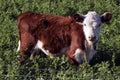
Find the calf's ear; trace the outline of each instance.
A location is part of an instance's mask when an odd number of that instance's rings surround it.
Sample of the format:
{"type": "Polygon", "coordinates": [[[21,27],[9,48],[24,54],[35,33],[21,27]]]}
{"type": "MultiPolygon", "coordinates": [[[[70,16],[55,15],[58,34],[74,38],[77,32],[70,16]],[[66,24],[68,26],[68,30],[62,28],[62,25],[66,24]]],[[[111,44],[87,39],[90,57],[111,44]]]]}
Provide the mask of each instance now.
{"type": "Polygon", "coordinates": [[[101,21],[104,22],[109,22],[111,20],[112,16],[112,14],[108,12],[105,12],[105,13],[101,15],[101,21]]]}
{"type": "Polygon", "coordinates": [[[79,14],[75,14],[72,16],[75,21],[79,22],[83,22],[84,18],[84,15],[79,14]]]}

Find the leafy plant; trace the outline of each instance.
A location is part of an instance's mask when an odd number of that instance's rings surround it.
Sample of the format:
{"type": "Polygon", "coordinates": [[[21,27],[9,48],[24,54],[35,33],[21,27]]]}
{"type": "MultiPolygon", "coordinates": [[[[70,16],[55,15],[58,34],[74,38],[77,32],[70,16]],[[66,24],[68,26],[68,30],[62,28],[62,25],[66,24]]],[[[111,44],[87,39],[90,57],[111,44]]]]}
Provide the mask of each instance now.
{"type": "Polygon", "coordinates": [[[0,0],[0,80],[52,80],[71,80],[75,79],[82,80],[86,79],[87,80],[101,79],[110,80],[119,80],[120,78],[120,14],[119,16],[120,10],[120,4],[119,0],[81,0],[31,0],[0,0]],[[100,36],[97,48],[98,53],[91,62],[90,64],[86,63],[80,64],[82,65],[76,66],[70,65],[66,57],[65,56],[54,58],[56,59],[51,59],[48,57],[45,58],[40,55],[37,55],[34,59],[30,61],[26,61],[26,63],[22,65],[21,66],[17,57],[18,53],[16,53],[16,51],[18,44],[18,32],[16,23],[17,17],[21,12],[28,11],[28,10],[39,13],[43,13],[60,15],[67,16],[76,13],[86,14],[89,11],[93,10],[99,13],[100,14],[105,13],[103,12],[108,11],[112,13],[112,20],[107,24],[103,24],[102,30],[100,36]]]}

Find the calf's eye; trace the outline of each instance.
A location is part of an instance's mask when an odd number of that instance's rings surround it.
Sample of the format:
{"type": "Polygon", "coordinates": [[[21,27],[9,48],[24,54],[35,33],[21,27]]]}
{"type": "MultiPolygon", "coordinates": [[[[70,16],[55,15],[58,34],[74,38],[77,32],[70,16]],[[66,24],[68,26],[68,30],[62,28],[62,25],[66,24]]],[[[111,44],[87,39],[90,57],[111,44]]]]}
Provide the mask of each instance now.
{"type": "Polygon", "coordinates": [[[86,24],[82,24],[85,26],[86,26],[86,24]]]}

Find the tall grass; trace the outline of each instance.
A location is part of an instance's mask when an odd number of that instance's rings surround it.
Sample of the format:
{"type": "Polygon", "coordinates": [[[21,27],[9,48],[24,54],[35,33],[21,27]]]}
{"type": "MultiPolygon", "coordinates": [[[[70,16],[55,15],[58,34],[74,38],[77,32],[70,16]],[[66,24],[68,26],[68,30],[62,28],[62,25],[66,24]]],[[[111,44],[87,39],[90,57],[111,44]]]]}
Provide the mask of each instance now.
{"type": "Polygon", "coordinates": [[[81,0],[32,0],[0,0],[0,80],[50,80],[77,80],[75,79],[82,80],[96,79],[107,80],[119,80],[120,78],[120,14],[119,16],[120,10],[120,1],[118,0],[81,0]],[[106,11],[110,11],[113,15],[112,20],[107,24],[103,24],[102,30],[100,36],[97,48],[98,53],[94,58],[90,64],[86,63],[81,64],[77,67],[69,64],[69,63],[66,57],[64,56],[60,58],[50,59],[49,57],[45,58],[41,57],[43,56],[38,56],[33,59],[35,60],[30,61],[26,61],[26,64],[22,65],[19,64],[19,59],[18,61],[16,51],[18,44],[18,32],[16,24],[17,16],[21,13],[29,10],[35,12],[53,14],[66,16],[69,15],[76,13],[86,14],[89,10],[94,10],[100,14],[104,13],[106,11]]]}

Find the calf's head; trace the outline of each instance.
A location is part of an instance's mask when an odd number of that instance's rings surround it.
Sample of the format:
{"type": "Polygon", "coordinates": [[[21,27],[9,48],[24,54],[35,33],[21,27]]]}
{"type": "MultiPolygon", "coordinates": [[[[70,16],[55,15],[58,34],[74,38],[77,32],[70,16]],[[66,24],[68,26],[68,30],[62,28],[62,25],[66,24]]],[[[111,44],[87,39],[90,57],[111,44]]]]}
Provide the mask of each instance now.
{"type": "Polygon", "coordinates": [[[106,22],[107,22],[111,19],[112,15],[111,13],[107,12],[103,13],[105,14],[100,15],[98,14],[94,11],[90,11],[85,15],[76,14],[75,13],[74,18],[77,22],[82,22],[83,24],[83,29],[85,36],[86,40],[91,43],[92,42],[93,43],[97,41],[98,39],[101,28],[101,23],[106,22]]]}

